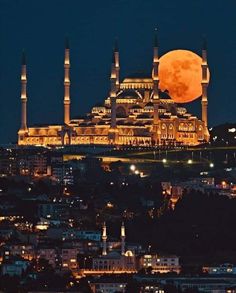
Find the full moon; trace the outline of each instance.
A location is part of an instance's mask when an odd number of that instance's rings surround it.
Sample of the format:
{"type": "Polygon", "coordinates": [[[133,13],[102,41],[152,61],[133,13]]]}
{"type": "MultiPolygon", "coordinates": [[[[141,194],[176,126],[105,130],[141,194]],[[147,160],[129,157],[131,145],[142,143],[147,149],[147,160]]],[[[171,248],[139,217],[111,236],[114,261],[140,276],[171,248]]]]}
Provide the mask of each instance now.
{"type": "MultiPolygon", "coordinates": [[[[170,95],[175,102],[180,103],[187,103],[193,101],[198,98],[202,95],[202,89],[201,85],[202,77],[202,70],[201,68],[202,58],[196,54],[191,51],[187,50],[174,50],[169,52],[162,56],[159,60],[159,77],[160,81],[159,86],[162,91],[168,90],[170,95]]],[[[208,71],[208,82],[209,80],[209,69],[208,71]]]]}

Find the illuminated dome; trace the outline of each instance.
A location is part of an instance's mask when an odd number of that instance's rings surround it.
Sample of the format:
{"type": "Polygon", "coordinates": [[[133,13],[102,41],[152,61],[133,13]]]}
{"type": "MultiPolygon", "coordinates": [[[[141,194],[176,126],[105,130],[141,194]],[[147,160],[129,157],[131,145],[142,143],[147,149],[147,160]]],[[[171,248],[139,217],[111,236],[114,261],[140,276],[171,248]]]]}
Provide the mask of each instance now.
{"type": "Polygon", "coordinates": [[[134,256],[133,255],[133,252],[131,250],[127,250],[125,254],[125,256],[130,257],[134,256]]]}
{"type": "Polygon", "coordinates": [[[122,98],[125,99],[136,99],[140,98],[140,97],[136,91],[134,90],[123,90],[122,92],[118,94],[117,98],[122,99],[122,98]]]}
{"type": "Polygon", "coordinates": [[[152,102],[148,102],[145,106],[146,107],[153,107],[153,103],[152,102]]]}

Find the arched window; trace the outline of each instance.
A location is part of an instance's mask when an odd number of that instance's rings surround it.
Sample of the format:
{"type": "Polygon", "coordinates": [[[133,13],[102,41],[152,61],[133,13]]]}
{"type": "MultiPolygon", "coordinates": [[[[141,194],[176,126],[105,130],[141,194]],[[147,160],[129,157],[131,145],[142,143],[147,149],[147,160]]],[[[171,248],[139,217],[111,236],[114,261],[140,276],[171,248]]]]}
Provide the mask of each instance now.
{"type": "Polygon", "coordinates": [[[166,125],[164,124],[162,124],[162,129],[165,130],[166,130],[166,125]]]}
{"type": "Polygon", "coordinates": [[[194,125],[191,123],[189,123],[188,128],[189,131],[194,131],[194,125]]]}
{"type": "Polygon", "coordinates": [[[167,137],[167,128],[166,124],[163,123],[161,129],[162,129],[161,132],[161,137],[162,139],[166,139],[167,137]]]}
{"type": "Polygon", "coordinates": [[[126,116],[126,112],[124,107],[120,106],[119,105],[116,109],[116,113],[117,117],[125,117],[126,116]]]}

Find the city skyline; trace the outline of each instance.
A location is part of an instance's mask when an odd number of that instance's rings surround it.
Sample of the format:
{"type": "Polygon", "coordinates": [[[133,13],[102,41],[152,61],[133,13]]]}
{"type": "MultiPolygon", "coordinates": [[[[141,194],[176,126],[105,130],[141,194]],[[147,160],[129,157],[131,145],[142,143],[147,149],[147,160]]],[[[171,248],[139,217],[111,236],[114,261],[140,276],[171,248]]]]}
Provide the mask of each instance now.
{"type": "Polygon", "coordinates": [[[236,1],[177,0],[104,0],[100,1],[56,0],[0,0],[0,233],[0,292],[12,292],[145,293],[236,292],[236,123],[235,116],[236,100],[234,96],[236,88],[236,30],[235,21],[236,1]]]}
{"type": "MultiPolygon", "coordinates": [[[[1,58],[1,94],[5,97],[1,108],[2,126],[0,131],[1,137],[0,143],[7,143],[11,141],[16,141],[16,133],[20,123],[20,57],[23,47],[27,53],[28,79],[28,110],[30,124],[63,122],[63,61],[64,39],[66,35],[70,38],[71,46],[71,75],[72,117],[86,113],[94,103],[102,101],[107,95],[109,88],[110,56],[115,36],[119,39],[121,71],[121,77],[137,71],[150,71],[152,67],[152,48],[153,30],[157,25],[160,42],[160,55],[177,48],[188,49],[200,54],[202,33],[207,34],[209,63],[211,74],[211,81],[209,87],[209,126],[227,122],[235,122],[232,109],[236,106],[231,94],[234,90],[235,85],[233,81],[235,58],[233,54],[236,43],[235,38],[228,38],[219,31],[227,28],[228,36],[233,33],[233,26],[230,25],[233,8],[235,4],[231,0],[222,11],[220,2],[216,2],[216,8],[209,17],[206,11],[210,4],[203,4],[206,10],[202,10],[203,0],[189,7],[185,4],[185,8],[188,13],[185,20],[192,16],[191,26],[185,26],[180,16],[185,12],[180,10],[185,1],[177,7],[170,0],[167,4],[150,2],[146,4],[138,0],[135,7],[131,5],[132,1],[116,1],[106,5],[102,3],[98,8],[96,13],[90,11],[91,20],[79,13],[78,22],[73,16],[74,10],[78,8],[89,9],[87,4],[80,5],[71,0],[71,6],[67,6],[63,1],[57,1],[57,15],[52,15],[54,0],[49,3],[44,13],[44,22],[38,22],[40,15],[34,14],[34,7],[27,1],[14,1],[14,5],[2,0],[1,25],[2,45],[0,50],[1,56],[8,56],[8,58],[1,58]],[[98,23],[99,16],[106,15],[106,10],[115,12],[113,16],[107,13],[108,19],[111,24],[108,28],[104,19],[98,23]],[[27,21],[23,21],[18,29],[14,25],[21,14],[23,20],[28,16],[31,20],[31,25],[27,26],[27,21]],[[217,27],[218,13],[227,14],[223,25],[217,27]],[[141,8],[146,8],[150,13],[150,17],[143,15],[141,8]],[[129,22],[129,11],[137,11],[132,16],[135,21],[129,22]],[[196,14],[202,12],[201,23],[197,23],[196,14]],[[169,16],[173,13],[171,9],[176,8],[178,12],[173,19],[169,16]],[[214,115],[220,106],[223,115],[214,115]],[[63,18],[61,17],[65,7],[68,14],[63,18]],[[231,50],[225,50],[227,43],[231,50]],[[123,21],[118,17],[123,13],[123,21]],[[217,58],[220,50],[222,58],[217,58]],[[164,14],[168,10],[169,18],[164,14]],[[142,47],[136,46],[142,41],[142,47]],[[104,31],[98,35],[99,29],[104,31]],[[13,22],[12,20],[9,16],[15,17],[13,22]],[[222,95],[225,102],[222,104],[222,95]],[[159,10],[154,11],[159,5],[159,10]],[[16,107],[11,107],[12,103],[16,107]],[[162,11],[164,15],[160,15],[162,11]]],[[[195,114],[201,112],[198,99],[191,110],[195,114]]],[[[39,6],[38,14],[44,5],[39,6]]]]}

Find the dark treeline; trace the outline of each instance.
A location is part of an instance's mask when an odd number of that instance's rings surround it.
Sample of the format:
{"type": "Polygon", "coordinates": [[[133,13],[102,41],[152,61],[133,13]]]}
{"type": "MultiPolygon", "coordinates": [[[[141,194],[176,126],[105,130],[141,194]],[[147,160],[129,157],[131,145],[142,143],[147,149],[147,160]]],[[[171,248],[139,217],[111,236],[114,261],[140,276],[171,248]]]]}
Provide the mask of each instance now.
{"type": "Polygon", "coordinates": [[[187,194],[178,202],[174,211],[170,210],[165,213],[162,217],[153,219],[146,217],[140,217],[129,223],[129,228],[130,237],[138,241],[142,241],[148,245],[152,245],[153,250],[156,250],[169,253],[174,253],[182,257],[182,260],[187,263],[193,261],[196,263],[197,259],[201,263],[203,259],[208,263],[231,262],[236,263],[236,231],[235,227],[236,219],[236,200],[214,194],[204,194],[200,192],[192,191],[187,194]]]}

